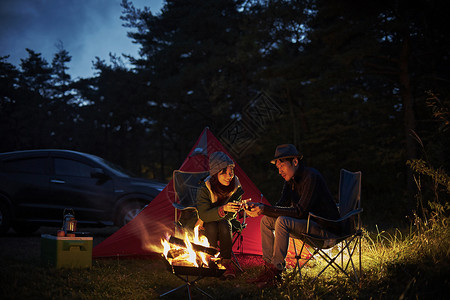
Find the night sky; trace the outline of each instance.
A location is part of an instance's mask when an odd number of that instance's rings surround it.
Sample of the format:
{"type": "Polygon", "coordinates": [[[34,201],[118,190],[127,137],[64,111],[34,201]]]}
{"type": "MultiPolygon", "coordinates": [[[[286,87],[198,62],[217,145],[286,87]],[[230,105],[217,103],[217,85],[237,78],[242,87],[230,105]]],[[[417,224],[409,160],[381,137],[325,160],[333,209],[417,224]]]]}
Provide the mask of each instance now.
{"type": "MultiPolygon", "coordinates": [[[[120,55],[127,53],[137,57],[138,45],[133,44],[131,39],[125,33],[131,29],[123,27],[120,18],[122,10],[121,0],[0,0],[0,56],[11,56],[6,60],[19,68],[20,60],[28,57],[25,47],[42,54],[43,58],[50,64],[57,49],[56,44],[60,41],[72,57],[72,61],[68,64],[69,72],[73,79],[80,77],[89,77],[93,76],[92,62],[96,56],[109,63],[109,53],[120,55]]],[[[165,0],[131,0],[136,8],[149,7],[153,14],[158,14],[165,0]]]]}

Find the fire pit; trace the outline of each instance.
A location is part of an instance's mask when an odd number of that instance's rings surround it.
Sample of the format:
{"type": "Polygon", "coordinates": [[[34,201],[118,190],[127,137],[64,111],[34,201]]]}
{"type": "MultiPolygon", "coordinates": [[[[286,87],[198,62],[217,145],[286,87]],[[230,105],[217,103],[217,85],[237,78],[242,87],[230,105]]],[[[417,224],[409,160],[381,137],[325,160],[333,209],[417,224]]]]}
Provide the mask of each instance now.
{"type": "Polygon", "coordinates": [[[204,277],[219,277],[224,273],[225,269],[219,262],[219,250],[208,245],[207,240],[200,241],[198,237],[198,230],[196,228],[194,242],[192,242],[186,233],[184,240],[172,236],[166,240],[162,240],[164,251],[162,258],[168,270],[173,274],[186,283],[161,295],[163,297],[180,289],[186,287],[188,292],[189,299],[191,299],[191,287],[195,288],[210,299],[214,298],[195,284],[204,277]]]}

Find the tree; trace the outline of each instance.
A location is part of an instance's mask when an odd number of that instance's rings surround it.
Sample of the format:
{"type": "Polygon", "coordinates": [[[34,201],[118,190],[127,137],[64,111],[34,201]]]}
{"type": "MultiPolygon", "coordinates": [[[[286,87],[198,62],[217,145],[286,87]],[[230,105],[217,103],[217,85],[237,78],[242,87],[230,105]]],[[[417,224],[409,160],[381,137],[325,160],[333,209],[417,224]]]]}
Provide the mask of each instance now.
{"type": "Polygon", "coordinates": [[[123,1],[124,14],[122,18],[129,27],[137,30],[128,34],[141,46],[140,52],[141,58],[133,61],[144,86],[148,86],[146,93],[151,101],[147,109],[150,119],[155,120],[158,134],[158,146],[160,151],[161,177],[165,176],[166,155],[176,153],[176,157],[183,159],[198,134],[206,125],[219,129],[225,126],[233,114],[237,113],[248,99],[248,87],[241,85],[245,82],[239,72],[243,66],[239,65],[235,46],[239,41],[240,32],[239,28],[240,24],[239,1],[224,0],[220,1],[202,1],[196,0],[178,1],[167,1],[160,15],[154,17],[148,9],[141,10],[135,9],[129,1],[123,1]]]}
{"type": "Polygon", "coordinates": [[[20,66],[22,70],[21,74],[22,76],[21,84],[27,88],[31,91],[44,98],[48,96],[52,69],[48,65],[47,61],[41,57],[41,54],[27,48],[26,50],[28,53],[28,58],[24,59],[21,59],[21,63],[20,66]]]}
{"type": "Polygon", "coordinates": [[[72,57],[70,56],[68,51],[64,49],[62,41],[60,41],[55,45],[58,51],[54,55],[52,62],[53,80],[53,86],[56,91],[55,97],[61,98],[66,97],[70,89],[69,86],[71,82],[71,77],[68,73],[69,67],[66,65],[71,62],[72,57]]]}
{"type": "Polygon", "coordinates": [[[60,145],[72,145],[75,126],[74,125],[74,113],[73,106],[76,102],[74,98],[76,98],[75,92],[71,86],[72,82],[70,74],[68,74],[69,67],[67,65],[72,60],[67,50],[64,49],[62,41],[58,41],[56,45],[57,51],[53,56],[52,65],[52,70],[51,89],[52,93],[49,100],[49,113],[55,125],[52,129],[53,143],[54,148],[60,145]]]}
{"type": "Polygon", "coordinates": [[[448,66],[448,35],[441,29],[448,27],[448,18],[443,17],[448,11],[448,4],[440,1],[382,1],[367,3],[351,1],[315,1],[315,16],[308,24],[310,41],[303,54],[304,69],[309,71],[309,79],[304,81],[310,99],[306,100],[315,106],[316,113],[313,118],[308,118],[309,124],[316,132],[310,137],[316,140],[321,150],[328,154],[334,153],[327,164],[337,160],[344,162],[348,165],[363,166],[369,194],[376,193],[382,198],[396,199],[399,211],[410,212],[414,204],[411,198],[414,193],[411,172],[403,163],[417,155],[417,144],[411,136],[411,130],[425,129],[429,115],[425,113],[425,91],[430,87],[448,92],[446,85],[439,84],[436,79],[449,78],[448,69],[438,66],[448,66]],[[400,193],[406,185],[411,197],[405,197],[400,193]],[[384,190],[385,196],[379,194],[384,190]]]}
{"type": "Polygon", "coordinates": [[[48,65],[47,61],[41,57],[41,54],[27,48],[28,57],[21,60],[21,71],[18,85],[19,85],[20,94],[16,97],[15,108],[11,116],[16,126],[18,141],[16,147],[20,149],[27,148],[39,148],[49,144],[51,137],[50,133],[52,125],[49,120],[50,107],[49,106],[49,98],[51,95],[51,69],[48,65]]]}
{"type": "MultiPolygon", "coordinates": [[[[149,169],[154,169],[153,162],[154,158],[151,135],[153,131],[151,119],[146,119],[145,107],[148,101],[145,97],[142,97],[139,79],[135,73],[127,69],[118,57],[110,55],[111,66],[97,57],[94,66],[96,70],[96,77],[78,81],[75,86],[81,98],[86,100],[76,108],[77,113],[82,117],[76,121],[80,138],[84,143],[78,147],[89,153],[95,153],[112,161],[120,162],[122,166],[139,174],[145,173],[149,169]]],[[[150,171],[148,177],[156,177],[150,171]]]]}
{"type": "Polygon", "coordinates": [[[4,57],[0,57],[0,88],[1,92],[0,97],[0,138],[2,141],[0,148],[0,152],[7,151],[11,151],[16,145],[18,136],[17,125],[13,117],[14,112],[18,95],[18,90],[19,72],[15,66],[6,61],[8,56],[4,57]]]}

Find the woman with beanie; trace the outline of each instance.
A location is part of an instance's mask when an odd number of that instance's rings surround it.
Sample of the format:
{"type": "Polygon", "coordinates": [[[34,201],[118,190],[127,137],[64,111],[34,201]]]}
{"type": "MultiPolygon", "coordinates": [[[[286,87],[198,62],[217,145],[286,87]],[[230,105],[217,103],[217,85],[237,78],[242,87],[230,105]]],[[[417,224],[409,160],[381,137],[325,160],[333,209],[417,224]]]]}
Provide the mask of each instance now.
{"type": "Polygon", "coordinates": [[[220,251],[222,258],[222,263],[226,269],[223,275],[227,278],[236,278],[236,271],[231,261],[232,249],[232,225],[230,221],[235,218],[240,206],[241,197],[244,192],[240,184],[238,179],[234,174],[234,163],[224,152],[215,152],[210,155],[209,163],[210,173],[201,185],[197,195],[197,208],[199,217],[204,223],[205,234],[211,246],[216,247],[220,246],[220,251]]]}

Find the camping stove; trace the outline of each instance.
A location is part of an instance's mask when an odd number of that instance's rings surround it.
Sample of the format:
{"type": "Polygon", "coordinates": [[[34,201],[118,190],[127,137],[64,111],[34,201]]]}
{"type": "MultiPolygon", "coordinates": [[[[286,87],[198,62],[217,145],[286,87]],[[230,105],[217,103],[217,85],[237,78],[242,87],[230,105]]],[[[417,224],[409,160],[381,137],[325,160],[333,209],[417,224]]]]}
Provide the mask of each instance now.
{"type": "Polygon", "coordinates": [[[162,257],[164,262],[166,266],[167,270],[176,275],[196,276],[203,277],[220,277],[224,272],[226,268],[220,268],[216,263],[212,263],[207,267],[202,267],[186,266],[176,265],[170,264],[168,260],[163,256],[162,257]]]}
{"type": "Polygon", "coordinates": [[[170,264],[164,256],[161,257],[166,265],[168,271],[172,273],[183,281],[186,282],[185,283],[165,293],[160,295],[160,297],[165,296],[185,287],[187,288],[188,298],[191,299],[191,288],[195,288],[210,299],[215,299],[212,296],[197,286],[196,283],[200,280],[205,277],[221,277],[225,270],[224,268],[209,268],[189,266],[179,266],[170,264]],[[194,279],[188,278],[193,275],[194,279]]]}
{"type": "MultiPolygon", "coordinates": [[[[201,263],[197,266],[186,264],[169,259],[165,255],[161,255],[163,261],[166,266],[167,270],[182,280],[185,283],[159,296],[162,297],[185,287],[187,288],[189,299],[191,299],[191,287],[193,287],[209,298],[214,299],[214,298],[196,285],[198,281],[205,277],[220,277],[225,272],[225,268],[217,262],[220,260],[213,257],[218,254],[218,249],[211,247],[206,247],[199,245],[191,244],[191,248],[194,249],[196,253],[201,252],[211,254],[206,265],[201,263]]],[[[184,247],[186,243],[182,240],[174,237],[170,237],[169,242],[173,245],[184,247]]],[[[176,255],[177,250],[171,253],[176,255]]]]}

